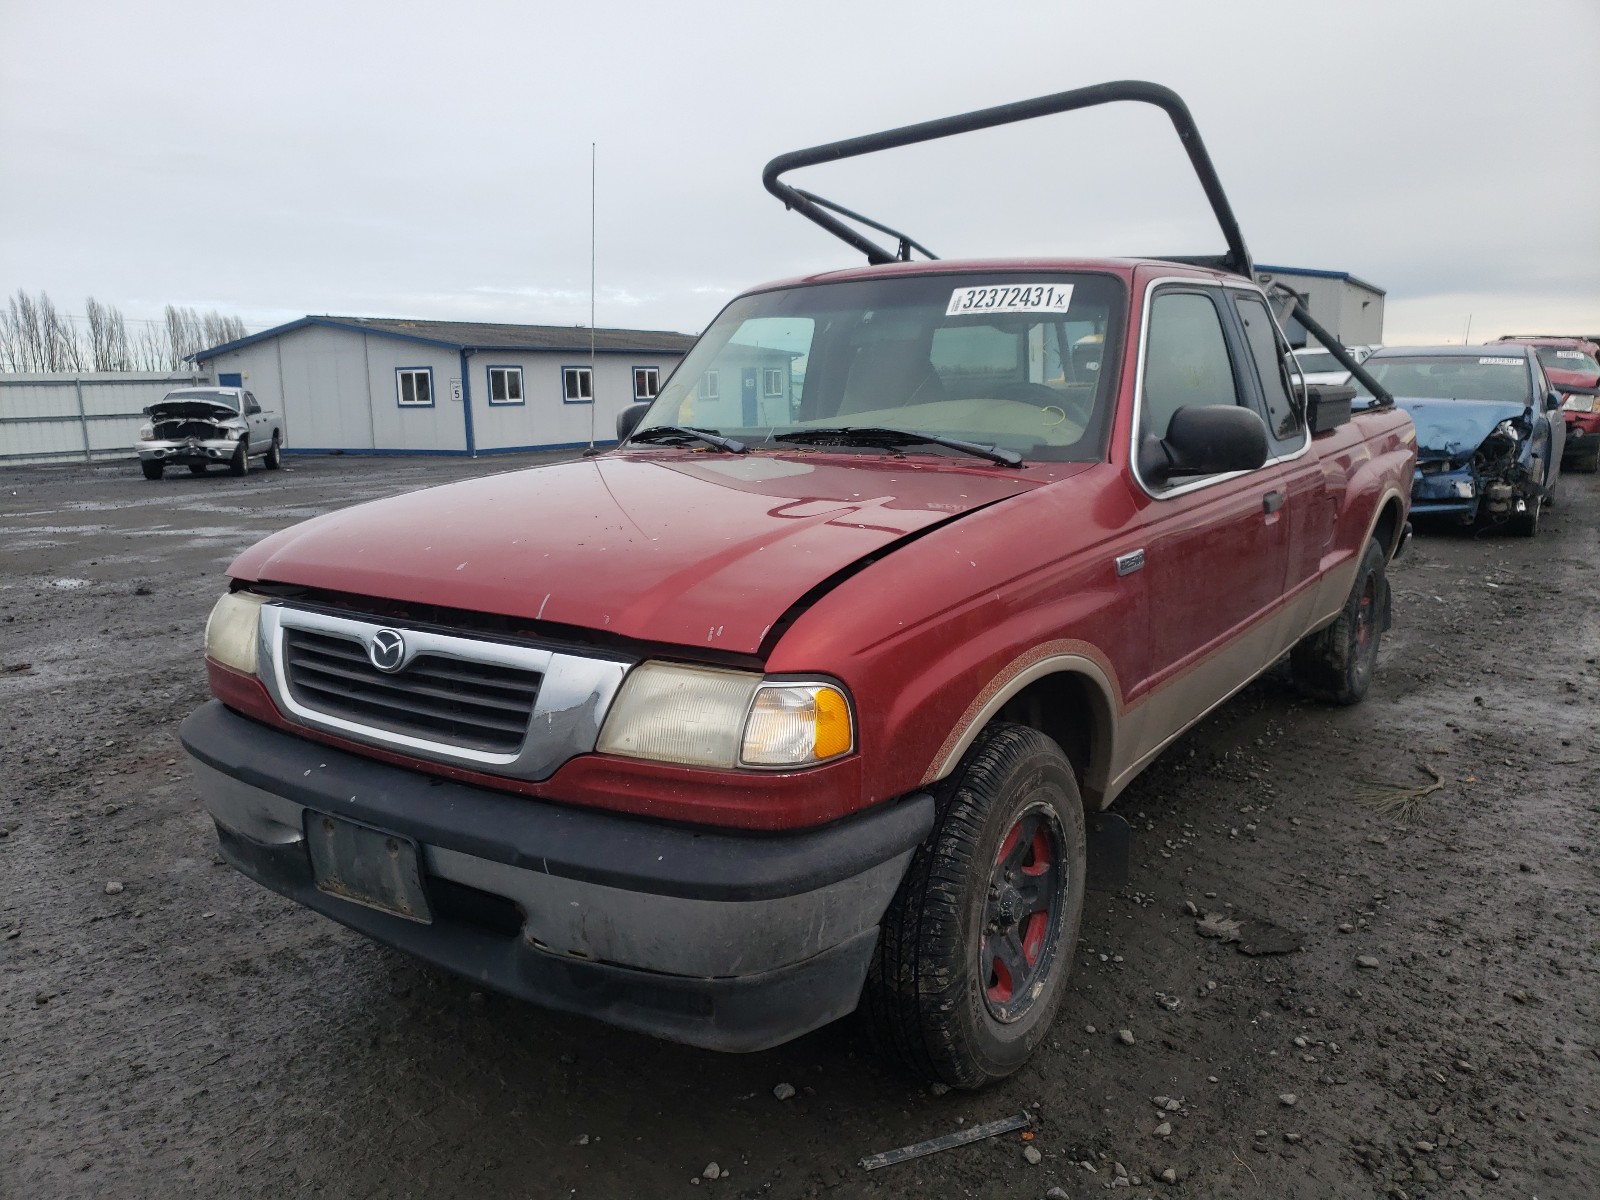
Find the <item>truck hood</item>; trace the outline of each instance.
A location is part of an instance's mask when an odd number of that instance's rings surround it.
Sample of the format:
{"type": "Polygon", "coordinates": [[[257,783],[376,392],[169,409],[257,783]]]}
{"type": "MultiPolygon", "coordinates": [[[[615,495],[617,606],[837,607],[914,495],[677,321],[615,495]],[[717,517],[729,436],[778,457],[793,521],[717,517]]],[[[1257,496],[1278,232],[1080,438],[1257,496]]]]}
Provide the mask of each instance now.
{"type": "Polygon", "coordinates": [[[1527,406],[1518,403],[1471,400],[1448,400],[1396,397],[1396,405],[1410,414],[1416,428],[1418,457],[1460,457],[1476,450],[1502,420],[1527,416],[1527,406]]]}
{"type": "Polygon", "coordinates": [[[1600,377],[1592,373],[1546,367],[1546,374],[1552,386],[1563,391],[1571,387],[1593,388],[1600,385],[1600,377]]]}
{"type": "Polygon", "coordinates": [[[586,628],[635,639],[755,655],[770,629],[797,603],[867,557],[877,557],[901,540],[1081,468],[1061,465],[1013,471],[930,458],[841,462],[834,456],[660,452],[648,455],[613,455],[481,478],[377,501],[313,519],[267,538],[235,559],[228,573],[240,580],[293,585],[586,628]]]}
{"type": "Polygon", "coordinates": [[[150,405],[143,410],[145,414],[155,419],[198,419],[215,421],[236,420],[240,417],[238,411],[229,405],[201,400],[190,399],[179,401],[165,401],[150,405]]]}

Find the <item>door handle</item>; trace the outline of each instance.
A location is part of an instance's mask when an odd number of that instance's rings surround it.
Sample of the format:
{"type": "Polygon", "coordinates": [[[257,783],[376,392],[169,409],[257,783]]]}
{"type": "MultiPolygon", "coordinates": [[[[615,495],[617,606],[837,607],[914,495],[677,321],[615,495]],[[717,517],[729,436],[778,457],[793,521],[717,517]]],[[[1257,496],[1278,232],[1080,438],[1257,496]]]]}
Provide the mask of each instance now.
{"type": "Polygon", "coordinates": [[[1283,506],[1286,500],[1285,494],[1278,489],[1265,494],[1263,501],[1264,512],[1268,514],[1274,513],[1283,506]]]}

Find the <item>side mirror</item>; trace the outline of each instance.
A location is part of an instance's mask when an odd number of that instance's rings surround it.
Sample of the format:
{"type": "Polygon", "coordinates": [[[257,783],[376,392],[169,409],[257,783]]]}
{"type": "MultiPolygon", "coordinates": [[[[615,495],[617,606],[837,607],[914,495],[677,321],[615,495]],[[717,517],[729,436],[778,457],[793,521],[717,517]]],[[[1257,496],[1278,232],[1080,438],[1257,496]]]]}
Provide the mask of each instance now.
{"type": "Polygon", "coordinates": [[[1147,435],[1139,447],[1139,472],[1147,482],[1160,486],[1177,477],[1199,476],[1257,469],[1265,463],[1269,451],[1266,424],[1255,411],[1235,405],[1183,406],[1173,413],[1165,439],[1147,435]]]}
{"type": "Polygon", "coordinates": [[[651,402],[636,402],[623,409],[618,415],[616,423],[617,437],[619,442],[627,439],[638,425],[651,406],[651,402]]]}
{"type": "Polygon", "coordinates": [[[1562,408],[1562,398],[1559,392],[1552,390],[1546,394],[1546,400],[1545,407],[1547,411],[1553,411],[1562,408]]]}

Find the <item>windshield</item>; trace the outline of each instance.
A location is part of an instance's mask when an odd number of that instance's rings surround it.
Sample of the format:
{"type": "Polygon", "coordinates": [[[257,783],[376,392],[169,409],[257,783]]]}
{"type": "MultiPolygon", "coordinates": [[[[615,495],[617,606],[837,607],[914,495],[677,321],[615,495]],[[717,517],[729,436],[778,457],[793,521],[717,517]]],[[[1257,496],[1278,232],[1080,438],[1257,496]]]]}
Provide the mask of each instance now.
{"type": "Polygon", "coordinates": [[[188,389],[167,393],[163,398],[163,403],[188,401],[210,403],[225,406],[237,412],[239,407],[239,399],[237,393],[205,389],[188,389]]]}
{"type": "Polygon", "coordinates": [[[1331,353],[1325,350],[1300,350],[1293,353],[1303,373],[1342,372],[1347,370],[1331,353]]]}
{"type": "Polygon", "coordinates": [[[1593,355],[1577,349],[1559,349],[1552,347],[1541,346],[1536,348],[1539,360],[1547,369],[1588,374],[1600,374],[1600,364],[1593,355]]]}
{"type": "MultiPolygon", "coordinates": [[[[1363,364],[1368,372],[1394,396],[1427,399],[1468,399],[1523,404],[1530,401],[1531,389],[1527,360],[1520,356],[1477,356],[1460,355],[1429,357],[1371,357],[1363,364]]],[[[1354,381],[1359,394],[1368,394],[1358,381],[1354,381]]]]}
{"type": "MultiPolygon", "coordinates": [[[[1085,461],[1101,459],[1114,372],[1100,370],[1120,328],[1124,292],[1118,279],[1090,274],[1011,273],[1003,275],[921,275],[806,286],[743,297],[722,313],[671,377],[636,432],[659,426],[695,427],[738,439],[757,450],[780,435],[819,429],[889,429],[936,435],[1013,451],[1031,459],[1085,461]]],[[[906,453],[950,453],[937,445],[905,446],[906,453]]]]}

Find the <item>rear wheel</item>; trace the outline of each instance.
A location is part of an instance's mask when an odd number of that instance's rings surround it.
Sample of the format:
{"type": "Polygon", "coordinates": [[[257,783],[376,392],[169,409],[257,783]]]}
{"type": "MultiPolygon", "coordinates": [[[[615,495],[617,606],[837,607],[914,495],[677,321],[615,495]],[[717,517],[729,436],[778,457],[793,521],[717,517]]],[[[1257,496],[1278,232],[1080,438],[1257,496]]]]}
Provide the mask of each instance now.
{"type": "Polygon", "coordinates": [[[141,460],[140,464],[144,479],[154,481],[163,478],[164,468],[164,463],[154,460],[141,460]]]}
{"type": "Polygon", "coordinates": [[[1351,705],[1362,699],[1368,690],[1377,659],[1389,601],[1384,550],[1375,538],[1367,543],[1352,592],[1335,622],[1307,636],[1294,646],[1290,655],[1291,670],[1297,684],[1311,696],[1332,704],[1351,705]]]}
{"type": "Polygon", "coordinates": [[[247,437],[242,437],[237,444],[236,449],[229,463],[230,474],[237,476],[244,476],[248,470],[248,462],[249,446],[247,437]]]}
{"type": "Polygon", "coordinates": [[[278,470],[281,465],[281,448],[279,435],[274,431],[267,453],[264,457],[263,466],[269,470],[278,470]]]}
{"type": "Polygon", "coordinates": [[[943,789],[934,831],[916,853],[884,919],[861,1010],[879,1050],[917,1075],[956,1087],[978,1088],[1015,1072],[1046,1035],[1061,1000],[1082,916],[1086,850],[1084,811],[1071,765],[1054,741],[1025,726],[997,723],[984,730],[943,789]]]}

